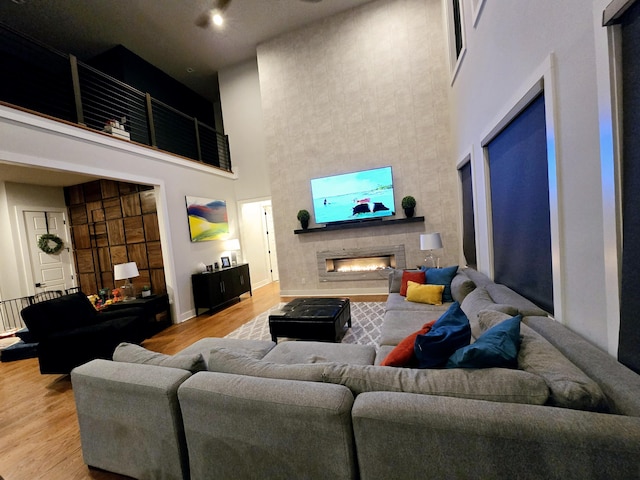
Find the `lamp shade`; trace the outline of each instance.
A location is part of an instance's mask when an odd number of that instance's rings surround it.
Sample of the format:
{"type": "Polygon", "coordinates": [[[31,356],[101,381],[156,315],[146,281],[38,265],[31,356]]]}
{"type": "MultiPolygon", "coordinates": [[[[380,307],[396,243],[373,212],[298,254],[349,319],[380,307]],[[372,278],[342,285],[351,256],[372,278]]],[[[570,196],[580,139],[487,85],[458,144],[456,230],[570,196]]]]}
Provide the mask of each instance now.
{"type": "Polygon", "coordinates": [[[443,247],[441,238],[440,233],[436,233],[422,234],[420,236],[420,250],[429,250],[438,249],[443,247]]]}
{"type": "Polygon", "coordinates": [[[135,262],[127,262],[129,263],[118,264],[114,266],[114,279],[117,280],[128,279],[139,276],[139,273],[135,262]]]}
{"type": "Polygon", "coordinates": [[[238,239],[230,239],[225,242],[225,249],[229,251],[235,251],[240,250],[240,244],[238,239]]]}

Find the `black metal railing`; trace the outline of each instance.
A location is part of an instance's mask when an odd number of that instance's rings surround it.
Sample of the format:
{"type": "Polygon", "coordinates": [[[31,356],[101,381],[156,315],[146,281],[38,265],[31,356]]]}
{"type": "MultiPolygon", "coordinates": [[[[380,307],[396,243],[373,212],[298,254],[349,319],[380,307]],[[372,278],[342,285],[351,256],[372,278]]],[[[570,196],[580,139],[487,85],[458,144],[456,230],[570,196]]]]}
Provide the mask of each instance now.
{"type": "Polygon", "coordinates": [[[0,326],[2,329],[0,332],[14,331],[25,327],[21,317],[20,312],[29,305],[59,297],[65,294],[73,293],[74,291],[78,291],[77,287],[68,289],[64,292],[60,290],[41,292],[34,295],[12,299],[0,301],[0,326]]]}
{"type": "Polygon", "coordinates": [[[59,52],[0,23],[0,71],[5,72],[0,77],[0,101],[103,132],[107,122],[114,120],[121,122],[125,119],[124,127],[133,141],[232,172],[228,137],[218,132],[214,128],[167,105],[138,90],[79,61],[73,56],[59,52]]]}

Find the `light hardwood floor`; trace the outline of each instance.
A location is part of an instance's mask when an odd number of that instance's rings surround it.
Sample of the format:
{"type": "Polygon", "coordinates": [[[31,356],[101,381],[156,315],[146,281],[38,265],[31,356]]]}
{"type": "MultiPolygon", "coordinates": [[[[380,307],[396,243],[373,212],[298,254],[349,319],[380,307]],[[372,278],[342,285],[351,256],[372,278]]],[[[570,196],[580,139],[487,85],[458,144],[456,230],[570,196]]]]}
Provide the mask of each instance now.
{"type": "MultiPolygon", "coordinates": [[[[7,480],[86,480],[115,480],[129,478],[89,467],[84,464],[81,451],[78,424],[69,375],[40,375],[37,358],[12,362],[0,363],[0,476],[7,480]]],[[[174,354],[199,339],[207,337],[223,337],[256,316],[282,301],[291,300],[280,296],[279,283],[275,282],[255,290],[252,297],[247,294],[243,295],[240,302],[213,315],[204,314],[177,325],[173,325],[142,343],[145,348],[167,354],[174,354]]],[[[386,301],[387,295],[351,296],[351,301],[386,301]]]]}

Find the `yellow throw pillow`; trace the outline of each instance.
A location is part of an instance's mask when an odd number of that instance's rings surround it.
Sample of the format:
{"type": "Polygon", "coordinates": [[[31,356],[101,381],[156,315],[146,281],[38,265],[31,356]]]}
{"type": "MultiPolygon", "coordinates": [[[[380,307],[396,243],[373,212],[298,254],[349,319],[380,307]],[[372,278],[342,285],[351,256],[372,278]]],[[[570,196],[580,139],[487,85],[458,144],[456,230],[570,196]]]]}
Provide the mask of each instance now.
{"type": "Polygon", "coordinates": [[[412,281],[408,281],[407,286],[407,291],[406,300],[411,302],[431,304],[434,305],[442,305],[442,296],[445,286],[443,285],[421,284],[412,281]]]}

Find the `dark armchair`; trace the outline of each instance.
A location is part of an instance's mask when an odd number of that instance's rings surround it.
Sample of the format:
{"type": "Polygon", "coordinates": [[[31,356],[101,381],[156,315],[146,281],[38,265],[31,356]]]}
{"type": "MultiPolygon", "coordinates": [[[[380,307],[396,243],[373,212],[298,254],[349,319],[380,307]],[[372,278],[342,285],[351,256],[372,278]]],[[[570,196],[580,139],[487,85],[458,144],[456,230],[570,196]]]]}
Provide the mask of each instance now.
{"type": "Polygon", "coordinates": [[[121,342],[139,343],[145,338],[146,320],[143,309],[134,307],[118,309],[111,311],[97,312],[84,293],[79,292],[34,304],[22,309],[21,315],[32,336],[38,344],[38,356],[41,374],[50,373],[62,374],[69,373],[73,368],[96,358],[111,359],[116,346],[121,342]]]}

